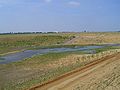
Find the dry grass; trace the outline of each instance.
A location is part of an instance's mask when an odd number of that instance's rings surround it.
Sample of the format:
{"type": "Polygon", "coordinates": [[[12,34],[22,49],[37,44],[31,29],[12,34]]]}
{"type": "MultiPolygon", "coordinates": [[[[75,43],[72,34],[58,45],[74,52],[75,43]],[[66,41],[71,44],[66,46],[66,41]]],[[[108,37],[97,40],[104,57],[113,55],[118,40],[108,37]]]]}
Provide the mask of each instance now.
{"type": "Polygon", "coordinates": [[[93,32],[91,33],[66,33],[50,34],[27,34],[21,35],[23,34],[17,35],[0,35],[0,54],[9,53],[7,52],[17,51],[29,48],[44,46],[48,46],[63,45],[63,44],[70,45],[83,45],[98,44],[115,43],[120,43],[120,35],[119,31],[118,33],[113,32],[115,33],[109,32],[104,33],[102,32],[97,33],[99,32],[93,33],[93,32]],[[74,38],[75,37],[77,38],[74,38]]]}
{"type": "Polygon", "coordinates": [[[19,34],[21,35],[0,35],[0,54],[6,53],[14,51],[19,51],[19,50],[31,48],[43,46],[49,46],[61,44],[63,43],[71,37],[64,35],[58,35],[52,34],[54,35],[48,34],[32,34],[28,35],[30,34],[24,34],[26,35],[19,34]]]}
{"type": "Polygon", "coordinates": [[[112,33],[107,32],[109,33],[105,32],[107,33],[100,32],[102,33],[95,32],[97,33],[84,33],[74,34],[76,35],[76,39],[66,42],[65,44],[74,44],[81,45],[96,44],[100,44],[115,43],[120,43],[120,33],[119,32],[117,33],[113,32],[115,33],[110,32],[112,33]]]}
{"type": "Polygon", "coordinates": [[[55,78],[60,75],[70,71],[74,69],[85,65],[86,64],[90,63],[90,62],[98,59],[107,55],[109,55],[117,52],[120,49],[115,50],[107,51],[96,54],[91,55],[91,54],[80,55],[71,53],[73,54],[67,53],[69,54],[61,53],[62,54],[58,53],[48,54],[41,56],[36,56],[32,58],[24,60],[24,61],[13,63],[6,65],[1,65],[0,68],[0,81],[1,81],[0,85],[2,89],[9,90],[19,90],[24,89],[39,83],[43,83],[44,82],[52,79],[55,78]]]}
{"type": "MultiPolygon", "coordinates": [[[[110,54],[116,53],[117,50],[112,50],[114,51],[110,51],[99,53],[92,55],[89,54],[85,55],[72,54],[68,53],[69,54],[62,53],[54,54],[56,53],[51,54],[47,54],[42,56],[36,56],[29,59],[24,60],[24,61],[3,65],[0,65],[0,89],[3,90],[19,90],[24,89],[36,84],[45,82],[46,81],[54,78],[60,75],[72,70],[76,68],[84,65],[90,62],[110,54]]],[[[0,36],[0,53],[4,53],[6,52],[24,49],[31,47],[36,47],[48,45],[49,46],[55,45],[60,43],[60,44],[70,39],[71,36],[76,36],[76,38],[75,38],[69,42],[67,42],[65,43],[70,45],[73,44],[81,45],[94,44],[117,43],[120,43],[120,33],[67,33],[67,34],[47,35],[6,35],[0,36]]]]}
{"type": "Polygon", "coordinates": [[[111,62],[113,63],[108,63],[108,64],[102,67],[97,69],[88,76],[82,79],[85,81],[80,80],[71,87],[73,88],[68,90],[120,90],[120,57],[118,56],[116,57],[118,58],[114,58],[115,61],[111,62]],[[116,61],[115,59],[117,59],[116,61]]]}

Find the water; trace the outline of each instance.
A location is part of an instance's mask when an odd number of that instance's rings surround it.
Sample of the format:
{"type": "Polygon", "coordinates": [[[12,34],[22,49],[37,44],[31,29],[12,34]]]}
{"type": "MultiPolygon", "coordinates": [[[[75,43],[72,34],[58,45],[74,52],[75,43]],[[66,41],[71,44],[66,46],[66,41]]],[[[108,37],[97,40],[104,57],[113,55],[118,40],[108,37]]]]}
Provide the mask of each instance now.
{"type": "Polygon", "coordinates": [[[9,63],[23,60],[27,58],[29,58],[35,55],[41,55],[46,54],[52,52],[53,53],[57,52],[61,52],[76,51],[81,51],[87,53],[96,53],[95,50],[90,50],[93,49],[102,48],[108,46],[117,46],[119,45],[107,44],[106,45],[102,46],[104,45],[98,46],[81,46],[83,47],[78,46],[73,48],[50,48],[46,49],[32,50],[28,50],[16,53],[12,54],[10,54],[0,57],[0,64],[5,64],[9,63]]]}

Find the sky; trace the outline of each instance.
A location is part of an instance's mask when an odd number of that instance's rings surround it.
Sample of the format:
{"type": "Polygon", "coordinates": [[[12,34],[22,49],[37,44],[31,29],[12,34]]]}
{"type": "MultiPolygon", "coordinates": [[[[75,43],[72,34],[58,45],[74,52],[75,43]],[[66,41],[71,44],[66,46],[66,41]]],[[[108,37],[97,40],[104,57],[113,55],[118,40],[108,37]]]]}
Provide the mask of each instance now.
{"type": "Polygon", "coordinates": [[[88,31],[119,31],[120,29],[120,0],[0,0],[0,32],[42,32],[53,31],[57,31],[80,32],[85,30],[88,31]]]}

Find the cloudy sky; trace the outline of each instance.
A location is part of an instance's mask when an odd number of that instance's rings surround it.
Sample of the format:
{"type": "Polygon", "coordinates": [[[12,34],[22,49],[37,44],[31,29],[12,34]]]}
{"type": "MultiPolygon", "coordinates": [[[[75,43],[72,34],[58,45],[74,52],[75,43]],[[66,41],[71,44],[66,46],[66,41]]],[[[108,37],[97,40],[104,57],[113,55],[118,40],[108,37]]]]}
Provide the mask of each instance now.
{"type": "Polygon", "coordinates": [[[116,31],[120,30],[120,0],[0,0],[0,32],[21,32],[26,31],[24,32],[33,31],[85,31],[83,30],[92,31],[116,31]]]}

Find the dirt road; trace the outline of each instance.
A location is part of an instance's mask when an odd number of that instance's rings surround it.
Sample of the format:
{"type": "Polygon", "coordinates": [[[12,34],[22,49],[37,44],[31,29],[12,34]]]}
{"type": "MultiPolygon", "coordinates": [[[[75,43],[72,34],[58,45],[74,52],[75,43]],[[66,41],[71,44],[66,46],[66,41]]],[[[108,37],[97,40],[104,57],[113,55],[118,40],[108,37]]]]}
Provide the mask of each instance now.
{"type": "Polygon", "coordinates": [[[75,41],[76,40],[80,38],[80,36],[76,36],[76,37],[64,43],[64,45],[68,45],[74,43],[75,41]]]}
{"type": "Polygon", "coordinates": [[[64,75],[60,78],[52,82],[52,81],[41,86],[37,86],[29,90],[120,90],[120,53],[118,54],[106,57],[91,63],[78,70],[76,70],[65,75],[64,75]]]}

